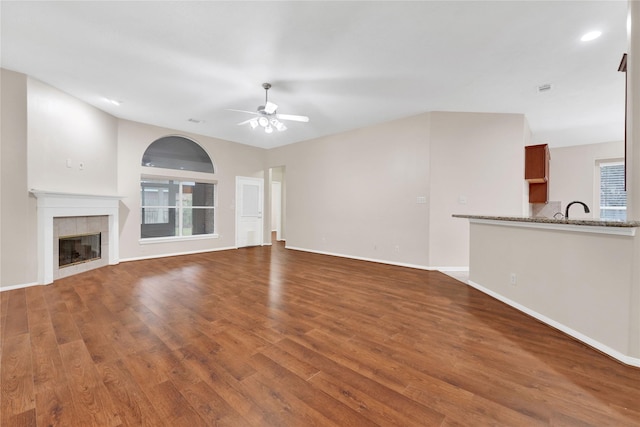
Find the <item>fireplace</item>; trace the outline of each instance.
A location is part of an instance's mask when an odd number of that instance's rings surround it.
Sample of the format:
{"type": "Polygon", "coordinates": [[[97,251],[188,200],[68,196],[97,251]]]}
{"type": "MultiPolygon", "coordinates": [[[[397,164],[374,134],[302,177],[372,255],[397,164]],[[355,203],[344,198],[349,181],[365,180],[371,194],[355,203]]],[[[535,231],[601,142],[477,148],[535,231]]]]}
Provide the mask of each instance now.
{"type": "Polygon", "coordinates": [[[109,227],[108,216],[104,215],[92,216],[53,217],[53,241],[54,251],[52,255],[54,259],[53,272],[53,280],[58,279],[108,265],[107,259],[101,256],[109,252],[109,227]]]}
{"type": "Polygon", "coordinates": [[[63,236],[58,238],[58,267],[62,268],[101,259],[101,233],[93,233],[88,234],[69,236],[63,236]]]}
{"type": "MultiPolygon", "coordinates": [[[[120,196],[89,195],[49,192],[33,190],[31,192],[37,199],[38,237],[38,284],[48,284],[58,279],[100,267],[119,263],[118,214],[120,196]],[[73,251],[87,255],[91,255],[93,259],[83,260],[76,259],[69,264],[64,264],[60,259],[66,256],[61,254],[60,238],[73,237],[79,237],[81,242],[73,251]],[[81,236],[100,234],[98,245],[91,243],[92,249],[87,248],[88,243],[81,236]],[[94,257],[95,253],[99,253],[98,257],[94,257]]],[[[66,242],[62,245],[72,245],[66,242]]]]}

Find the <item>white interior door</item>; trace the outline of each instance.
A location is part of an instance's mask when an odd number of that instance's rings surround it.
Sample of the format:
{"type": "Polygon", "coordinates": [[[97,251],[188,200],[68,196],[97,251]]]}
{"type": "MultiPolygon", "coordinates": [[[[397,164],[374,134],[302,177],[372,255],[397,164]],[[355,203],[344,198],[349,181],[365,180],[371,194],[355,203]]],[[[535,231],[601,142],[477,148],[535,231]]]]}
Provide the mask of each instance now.
{"type": "Polygon", "coordinates": [[[259,178],[243,177],[236,177],[236,246],[241,247],[254,246],[263,244],[263,190],[264,180],[259,178]]]}

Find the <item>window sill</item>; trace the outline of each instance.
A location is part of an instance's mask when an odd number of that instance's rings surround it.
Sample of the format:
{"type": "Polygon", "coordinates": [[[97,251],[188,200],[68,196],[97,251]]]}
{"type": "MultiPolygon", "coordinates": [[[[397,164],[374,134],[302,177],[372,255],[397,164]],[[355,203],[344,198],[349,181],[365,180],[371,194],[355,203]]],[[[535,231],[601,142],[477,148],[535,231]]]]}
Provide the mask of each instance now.
{"type": "Polygon", "coordinates": [[[139,239],[139,244],[143,245],[160,243],[179,242],[199,240],[215,239],[219,238],[219,234],[205,234],[203,235],[175,237],[172,237],[143,238],[139,239]]]}

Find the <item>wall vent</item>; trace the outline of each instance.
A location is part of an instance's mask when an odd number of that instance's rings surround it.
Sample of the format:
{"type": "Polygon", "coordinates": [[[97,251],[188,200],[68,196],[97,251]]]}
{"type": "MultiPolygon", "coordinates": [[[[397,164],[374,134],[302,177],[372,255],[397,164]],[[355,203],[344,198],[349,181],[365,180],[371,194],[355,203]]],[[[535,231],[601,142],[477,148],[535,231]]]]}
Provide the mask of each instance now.
{"type": "Polygon", "coordinates": [[[552,85],[550,84],[543,84],[538,86],[537,87],[537,92],[539,93],[543,93],[548,92],[552,90],[552,85]]]}

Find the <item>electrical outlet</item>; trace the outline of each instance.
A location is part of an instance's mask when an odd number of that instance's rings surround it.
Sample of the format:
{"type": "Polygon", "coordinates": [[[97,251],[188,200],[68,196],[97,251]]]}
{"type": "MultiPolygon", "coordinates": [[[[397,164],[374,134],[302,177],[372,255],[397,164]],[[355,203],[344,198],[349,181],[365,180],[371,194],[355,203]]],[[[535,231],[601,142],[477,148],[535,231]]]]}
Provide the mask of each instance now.
{"type": "Polygon", "coordinates": [[[510,283],[512,286],[516,286],[517,284],[517,275],[515,273],[511,273],[510,276],[510,283]]]}
{"type": "Polygon", "coordinates": [[[399,245],[395,245],[394,250],[394,252],[398,253],[399,251],[400,253],[400,247],[399,245]]]}

